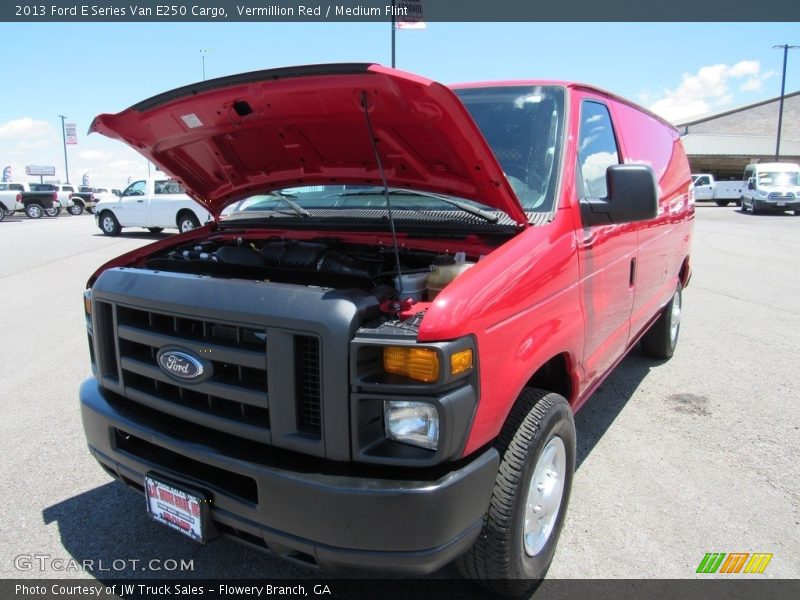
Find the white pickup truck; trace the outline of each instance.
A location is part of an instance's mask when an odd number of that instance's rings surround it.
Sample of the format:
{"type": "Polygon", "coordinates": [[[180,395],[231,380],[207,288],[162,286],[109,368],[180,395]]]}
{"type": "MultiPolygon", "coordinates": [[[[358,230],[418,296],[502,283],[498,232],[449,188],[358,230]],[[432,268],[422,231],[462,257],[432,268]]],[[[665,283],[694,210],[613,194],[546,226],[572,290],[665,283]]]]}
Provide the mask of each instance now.
{"type": "Polygon", "coordinates": [[[105,235],[114,236],[118,235],[123,227],[144,227],[154,233],[160,232],[164,229],[177,229],[182,233],[196,228],[212,219],[212,215],[199,204],[184,193],[184,189],[178,182],[165,178],[148,178],[132,182],[124,191],[121,197],[104,198],[95,205],[95,218],[98,226],[105,235]]]}
{"type": "Polygon", "coordinates": [[[19,186],[5,182],[0,182],[0,221],[4,220],[6,216],[11,216],[17,208],[17,203],[20,199],[20,194],[22,190],[19,186]]]}
{"type": "Polygon", "coordinates": [[[745,183],[741,180],[735,180],[727,181],[715,180],[714,176],[710,174],[693,174],[692,177],[694,189],[695,201],[713,201],[719,206],[726,206],[731,202],[740,203],[745,183]]]}

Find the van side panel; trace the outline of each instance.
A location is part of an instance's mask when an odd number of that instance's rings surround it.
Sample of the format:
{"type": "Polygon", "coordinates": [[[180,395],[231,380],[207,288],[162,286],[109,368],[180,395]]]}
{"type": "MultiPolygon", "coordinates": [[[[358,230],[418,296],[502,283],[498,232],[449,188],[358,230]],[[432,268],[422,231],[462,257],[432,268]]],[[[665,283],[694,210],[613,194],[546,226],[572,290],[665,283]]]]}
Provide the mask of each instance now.
{"type": "Polygon", "coordinates": [[[684,260],[689,254],[691,230],[691,221],[694,217],[694,205],[689,203],[689,188],[691,184],[691,175],[687,159],[677,131],[667,127],[653,117],[621,102],[613,102],[612,109],[617,123],[624,164],[646,164],[653,169],[659,188],[659,209],[657,219],[639,224],[635,293],[631,316],[630,339],[635,340],[638,334],[649,324],[656,313],[669,301],[677,286],[679,272],[684,260]]]}

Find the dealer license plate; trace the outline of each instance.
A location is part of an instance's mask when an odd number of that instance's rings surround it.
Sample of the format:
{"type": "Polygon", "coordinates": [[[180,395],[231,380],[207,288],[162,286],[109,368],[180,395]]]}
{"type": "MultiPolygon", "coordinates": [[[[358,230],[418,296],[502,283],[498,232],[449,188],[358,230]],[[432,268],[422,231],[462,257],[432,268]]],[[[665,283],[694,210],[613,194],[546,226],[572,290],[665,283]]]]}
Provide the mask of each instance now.
{"type": "Polygon", "coordinates": [[[779,207],[785,207],[786,205],[786,203],[784,202],[778,202],[777,205],[779,207]]]}
{"type": "Polygon", "coordinates": [[[184,490],[146,474],[145,479],[145,486],[148,512],[155,521],[170,527],[199,542],[205,542],[204,507],[206,499],[201,495],[184,490]]]}

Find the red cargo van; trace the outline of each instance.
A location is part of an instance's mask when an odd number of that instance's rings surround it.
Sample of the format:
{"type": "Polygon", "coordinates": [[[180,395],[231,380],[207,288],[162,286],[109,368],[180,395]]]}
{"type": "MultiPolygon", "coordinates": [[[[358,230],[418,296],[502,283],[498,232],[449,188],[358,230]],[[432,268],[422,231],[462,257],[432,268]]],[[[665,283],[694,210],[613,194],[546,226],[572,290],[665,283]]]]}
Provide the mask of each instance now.
{"type": "Polygon", "coordinates": [[[269,70],[208,81],[162,94],[115,115],[99,115],[91,129],[127,143],[176,179],[217,218],[213,224],[136,250],[107,263],[92,276],[84,300],[94,376],[80,388],[83,422],[91,451],[107,472],[135,489],[158,488],[204,510],[193,516],[163,495],[147,501],[154,520],[166,511],[191,524],[191,536],[204,541],[223,534],[282,556],[326,568],[358,566],[416,574],[431,572],[457,558],[462,573],[503,594],[529,591],[548,569],[566,513],[575,462],[574,413],[635,344],[655,358],[670,358],[678,341],[683,289],[690,279],[690,246],[694,213],[689,166],[676,130],[657,116],[609,93],[577,83],[526,81],[447,86],[378,65],[344,64],[269,70]],[[222,219],[222,208],[257,194],[222,219]]]}

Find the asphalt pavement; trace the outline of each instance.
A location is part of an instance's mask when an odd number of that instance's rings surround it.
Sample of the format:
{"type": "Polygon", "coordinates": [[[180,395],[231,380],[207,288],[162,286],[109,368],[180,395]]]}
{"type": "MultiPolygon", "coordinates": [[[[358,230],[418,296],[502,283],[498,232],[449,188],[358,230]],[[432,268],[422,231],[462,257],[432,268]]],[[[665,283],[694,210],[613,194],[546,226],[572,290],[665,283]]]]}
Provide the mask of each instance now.
{"type": "MultiPolygon", "coordinates": [[[[706,552],[768,552],[774,555],[763,577],[800,578],[800,275],[800,216],[748,216],[731,207],[698,206],[692,261],[695,275],[684,295],[684,317],[676,356],[665,362],[650,361],[634,349],[577,416],[578,463],[567,520],[549,578],[691,578],[706,552]]],[[[319,577],[315,571],[270,557],[223,538],[203,547],[150,521],[146,516],[144,498],[109,479],[86,450],[76,392],[90,370],[81,296],[90,273],[110,258],[169,235],[128,229],[115,239],[101,235],[90,215],[62,216],[34,221],[18,216],[0,223],[0,401],[0,447],[4,518],[0,520],[0,578],[104,577],[293,578],[319,577]],[[192,570],[172,571],[172,561],[192,561],[192,570]],[[74,561],[92,565],[87,570],[75,568],[74,561]]],[[[447,567],[434,577],[456,577],[455,568],[447,567]]]]}

